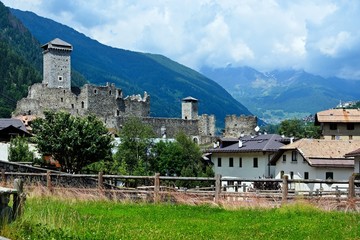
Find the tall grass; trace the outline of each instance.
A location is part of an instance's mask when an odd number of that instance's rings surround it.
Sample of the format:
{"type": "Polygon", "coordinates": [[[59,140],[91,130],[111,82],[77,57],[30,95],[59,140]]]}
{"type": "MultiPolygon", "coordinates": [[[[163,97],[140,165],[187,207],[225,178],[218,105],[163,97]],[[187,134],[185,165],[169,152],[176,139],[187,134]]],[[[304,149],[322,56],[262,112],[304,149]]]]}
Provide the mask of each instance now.
{"type": "Polygon", "coordinates": [[[277,207],[267,208],[257,207],[253,208],[243,207],[234,208],[204,204],[200,205],[172,204],[168,203],[158,204],[121,202],[106,200],[105,198],[78,194],[53,194],[31,194],[27,200],[24,215],[11,224],[3,227],[0,235],[13,239],[360,239],[360,213],[325,211],[303,202],[277,207]]]}

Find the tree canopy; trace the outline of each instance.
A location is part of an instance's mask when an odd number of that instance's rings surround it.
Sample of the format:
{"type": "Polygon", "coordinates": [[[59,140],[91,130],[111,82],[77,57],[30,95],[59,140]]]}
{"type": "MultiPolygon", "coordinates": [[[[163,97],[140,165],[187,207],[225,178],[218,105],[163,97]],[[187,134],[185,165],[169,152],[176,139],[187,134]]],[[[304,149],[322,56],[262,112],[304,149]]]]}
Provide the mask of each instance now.
{"type": "Polygon", "coordinates": [[[29,147],[29,143],[27,138],[19,136],[18,136],[11,139],[10,143],[8,160],[12,162],[33,162],[34,158],[34,152],[31,151],[29,147]]]}
{"type": "Polygon", "coordinates": [[[320,138],[321,134],[321,131],[319,127],[314,125],[314,123],[305,122],[301,120],[297,119],[293,119],[289,120],[285,120],[281,122],[278,129],[278,133],[286,136],[298,138],[320,138]]]}
{"type": "Polygon", "coordinates": [[[39,152],[43,155],[51,155],[54,159],[58,161],[61,166],[61,170],[70,173],[78,173],[86,166],[97,161],[111,159],[111,151],[113,139],[102,122],[94,116],[79,117],[73,116],[65,112],[45,112],[45,118],[39,118],[34,121],[32,125],[34,137],[34,141],[37,145],[39,152]]]}

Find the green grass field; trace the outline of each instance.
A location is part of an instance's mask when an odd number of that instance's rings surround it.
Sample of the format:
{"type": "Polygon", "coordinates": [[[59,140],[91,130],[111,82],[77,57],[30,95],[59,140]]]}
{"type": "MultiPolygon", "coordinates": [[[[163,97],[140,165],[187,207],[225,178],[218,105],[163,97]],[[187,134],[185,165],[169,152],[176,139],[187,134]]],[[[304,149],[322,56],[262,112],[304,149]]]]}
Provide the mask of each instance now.
{"type": "Polygon", "coordinates": [[[27,200],[24,216],[1,230],[1,235],[14,240],[19,239],[360,239],[360,213],[333,212],[323,211],[304,203],[288,205],[279,208],[263,209],[256,209],[244,208],[233,210],[228,210],[221,207],[205,205],[196,206],[165,204],[125,203],[101,200],[86,201],[66,199],[56,199],[52,197],[32,197],[27,200]]]}

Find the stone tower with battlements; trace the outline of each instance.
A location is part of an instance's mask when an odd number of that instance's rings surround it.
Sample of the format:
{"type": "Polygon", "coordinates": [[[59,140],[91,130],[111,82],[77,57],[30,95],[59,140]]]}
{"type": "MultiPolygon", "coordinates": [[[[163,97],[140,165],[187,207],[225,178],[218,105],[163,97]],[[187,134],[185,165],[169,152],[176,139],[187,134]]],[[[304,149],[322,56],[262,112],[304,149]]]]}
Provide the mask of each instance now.
{"type": "Polygon", "coordinates": [[[47,43],[42,46],[43,52],[43,84],[50,88],[58,88],[71,89],[71,68],[70,55],[72,51],[72,45],[58,38],[57,38],[47,43]]]}

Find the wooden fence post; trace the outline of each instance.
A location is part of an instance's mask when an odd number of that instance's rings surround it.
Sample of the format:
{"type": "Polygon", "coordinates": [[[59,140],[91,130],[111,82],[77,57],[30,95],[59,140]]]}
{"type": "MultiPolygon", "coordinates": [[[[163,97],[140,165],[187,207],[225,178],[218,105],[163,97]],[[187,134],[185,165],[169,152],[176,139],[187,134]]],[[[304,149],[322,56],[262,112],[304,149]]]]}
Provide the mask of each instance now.
{"type": "Polygon", "coordinates": [[[5,173],[5,169],[1,169],[1,176],[4,187],[5,185],[6,187],[7,181],[5,173]]]}
{"type": "Polygon", "coordinates": [[[158,203],[160,199],[159,195],[160,189],[160,173],[156,173],[154,179],[154,202],[157,203],[158,203]]]}
{"type": "Polygon", "coordinates": [[[48,170],[46,176],[47,185],[47,189],[50,191],[52,191],[52,187],[51,176],[51,172],[52,171],[48,170]]]}
{"type": "Polygon", "coordinates": [[[215,179],[215,203],[219,203],[221,191],[221,177],[223,177],[219,174],[216,174],[215,179]]]}
{"type": "Polygon", "coordinates": [[[355,175],[351,175],[349,178],[349,183],[348,196],[349,200],[353,199],[355,196],[355,182],[354,184],[355,179],[355,175]]]}
{"type": "Polygon", "coordinates": [[[282,203],[287,203],[288,191],[288,176],[286,175],[283,176],[282,187],[282,203]]]}
{"type": "Polygon", "coordinates": [[[102,191],[104,187],[103,182],[103,172],[99,172],[98,175],[98,188],[101,192],[102,191]]]}
{"type": "Polygon", "coordinates": [[[17,191],[17,193],[18,194],[14,195],[13,204],[13,219],[22,215],[24,202],[25,202],[25,195],[23,192],[23,181],[20,179],[15,179],[14,182],[14,187],[17,191]]]}

